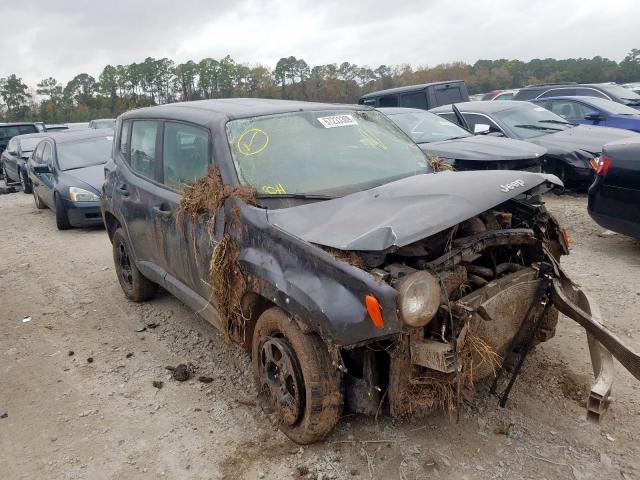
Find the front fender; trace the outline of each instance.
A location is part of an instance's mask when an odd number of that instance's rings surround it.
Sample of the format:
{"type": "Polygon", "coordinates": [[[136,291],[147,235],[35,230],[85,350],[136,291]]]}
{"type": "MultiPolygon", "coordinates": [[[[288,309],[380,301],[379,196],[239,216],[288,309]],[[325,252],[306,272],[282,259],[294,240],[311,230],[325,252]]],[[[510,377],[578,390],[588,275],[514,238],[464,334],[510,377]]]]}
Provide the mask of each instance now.
{"type": "Polygon", "coordinates": [[[385,283],[379,282],[366,272],[334,257],[322,249],[272,227],[266,220],[264,212],[253,207],[243,206],[243,230],[238,260],[247,277],[249,285],[260,294],[304,322],[313,330],[318,332],[326,339],[338,345],[351,345],[400,333],[402,327],[397,312],[397,291],[385,283]],[[369,318],[364,301],[367,294],[373,294],[381,304],[384,323],[384,328],[376,328],[369,318]]]}

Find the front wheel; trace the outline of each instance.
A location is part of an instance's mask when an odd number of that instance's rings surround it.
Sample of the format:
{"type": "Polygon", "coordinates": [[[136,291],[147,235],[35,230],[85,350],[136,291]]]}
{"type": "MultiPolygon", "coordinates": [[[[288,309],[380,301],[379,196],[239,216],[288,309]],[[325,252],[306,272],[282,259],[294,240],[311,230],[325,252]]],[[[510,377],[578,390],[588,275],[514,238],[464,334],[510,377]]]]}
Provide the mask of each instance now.
{"type": "Polygon", "coordinates": [[[265,411],[274,413],[278,416],[280,430],[296,443],[307,444],[322,440],[334,427],[338,421],[343,408],[343,396],[340,373],[332,364],[326,347],[320,338],[313,334],[304,334],[287,313],[275,307],[267,310],[258,318],[253,336],[252,355],[252,368],[260,402],[265,411]]]}
{"type": "Polygon", "coordinates": [[[66,230],[71,228],[71,225],[69,221],[68,214],[67,210],[62,199],[57,195],[55,195],[55,207],[56,225],[59,230],[66,230]]]}
{"type": "Polygon", "coordinates": [[[33,189],[32,190],[32,185],[27,176],[25,172],[21,170],[20,172],[19,170],[19,177],[21,186],[23,193],[27,194],[31,194],[33,189]]]}
{"type": "Polygon", "coordinates": [[[136,266],[131,255],[130,249],[122,229],[118,228],[114,233],[112,241],[113,255],[116,273],[123,292],[128,299],[135,302],[141,302],[151,299],[157,291],[158,285],[143,276],[136,266]]]}

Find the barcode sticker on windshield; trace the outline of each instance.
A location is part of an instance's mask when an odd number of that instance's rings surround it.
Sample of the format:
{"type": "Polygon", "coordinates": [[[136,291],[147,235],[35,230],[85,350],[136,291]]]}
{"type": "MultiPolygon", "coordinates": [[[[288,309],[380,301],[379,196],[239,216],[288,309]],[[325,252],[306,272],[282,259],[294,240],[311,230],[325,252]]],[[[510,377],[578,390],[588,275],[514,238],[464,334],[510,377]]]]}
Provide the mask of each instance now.
{"type": "Polygon", "coordinates": [[[350,115],[347,114],[343,115],[337,115],[325,117],[319,117],[318,120],[325,128],[329,128],[340,127],[345,126],[358,125],[355,119],[350,115]]]}

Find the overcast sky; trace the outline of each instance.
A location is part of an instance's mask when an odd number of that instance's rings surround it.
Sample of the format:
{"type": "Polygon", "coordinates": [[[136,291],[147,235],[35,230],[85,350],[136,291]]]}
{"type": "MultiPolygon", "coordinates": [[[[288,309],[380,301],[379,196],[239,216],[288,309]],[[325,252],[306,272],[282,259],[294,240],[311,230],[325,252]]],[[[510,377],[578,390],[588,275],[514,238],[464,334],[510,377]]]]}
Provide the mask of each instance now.
{"type": "Polygon", "coordinates": [[[633,48],[640,48],[638,0],[463,0],[458,2],[450,0],[299,0],[262,1],[176,0],[2,0],[2,33],[0,37],[0,78],[14,72],[32,86],[44,77],[53,76],[64,83],[82,71],[97,76],[106,64],[125,64],[151,57],[168,57],[178,62],[206,57],[219,58],[229,54],[237,61],[252,64],[261,63],[273,68],[280,57],[294,55],[312,65],[345,61],[370,66],[403,64],[428,65],[456,61],[474,62],[479,59],[516,58],[524,60],[549,57],[558,58],[603,56],[619,61],[633,48]]]}

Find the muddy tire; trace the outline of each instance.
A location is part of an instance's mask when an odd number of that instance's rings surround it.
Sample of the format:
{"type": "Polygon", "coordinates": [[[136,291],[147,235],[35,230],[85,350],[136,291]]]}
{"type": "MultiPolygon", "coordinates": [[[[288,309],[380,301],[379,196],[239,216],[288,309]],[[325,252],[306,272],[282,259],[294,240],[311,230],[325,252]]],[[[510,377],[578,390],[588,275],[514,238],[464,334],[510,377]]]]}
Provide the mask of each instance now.
{"type": "Polygon", "coordinates": [[[32,192],[32,186],[27,176],[26,172],[25,172],[21,170],[19,172],[19,178],[22,190],[24,194],[31,194],[32,192]]]}
{"type": "Polygon", "coordinates": [[[158,285],[145,277],[142,274],[137,268],[130,253],[130,249],[122,229],[118,228],[115,232],[112,239],[112,243],[114,263],[117,276],[122,289],[126,297],[133,302],[142,302],[150,299],[157,293],[158,285]]]}
{"type": "Polygon", "coordinates": [[[297,444],[309,444],[324,439],[337,423],[343,408],[343,396],[340,372],[332,365],[326,346],[316,335],[303,333],[289,315],[279,308],[275,307],[267,310],[258,318],[253,336],[252,353],[252,364],[255,383],[261,405],[265,411],[276,414],[280,430],[297,444]]]}
{"type": "Polygon", "coordinates": [[[71,224],[70,224],[67,210],[64,205],[63,201],[60,199],[58,195],[55,195],[54,201],[55,205],[55,209],[56,225],[59,230],[67,230],[71,228],[71,224]]]}

